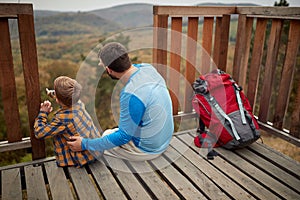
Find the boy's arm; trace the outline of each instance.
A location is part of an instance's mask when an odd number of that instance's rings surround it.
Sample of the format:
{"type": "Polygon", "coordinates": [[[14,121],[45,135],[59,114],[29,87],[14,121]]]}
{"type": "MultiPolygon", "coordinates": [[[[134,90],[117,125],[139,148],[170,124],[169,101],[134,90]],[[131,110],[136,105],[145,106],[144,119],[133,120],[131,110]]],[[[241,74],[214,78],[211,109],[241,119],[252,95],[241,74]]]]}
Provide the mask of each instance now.
{"type": "Polygon", "coordinates": [[[35,119],[34,128],[35,137],[39,139],[48,138],[61,133],[66,129],[66,126],[58,119],[54,117],[52,121],[50,123],[46,122],[48,121],[48,113],[43,111],[40,111],[38,117],[35,119]]]}

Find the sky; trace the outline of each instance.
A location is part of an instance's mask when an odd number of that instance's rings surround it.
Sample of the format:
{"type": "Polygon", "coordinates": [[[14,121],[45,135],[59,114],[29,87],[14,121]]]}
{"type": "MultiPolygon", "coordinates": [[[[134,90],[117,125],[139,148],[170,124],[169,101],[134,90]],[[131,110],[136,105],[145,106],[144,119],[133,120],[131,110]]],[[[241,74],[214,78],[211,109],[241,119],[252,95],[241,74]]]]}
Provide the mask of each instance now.
{"type": "MultiPolygon", "coordinates": [[[[281,0],[0,0],[0,3],[32,3],[34,10],[42,10],[65,11],[89,11],[94,10],[111,7],[118,5],[126,4],[131,3],[146,3],[158,5],[195,5],[201,3],[213,2],[214,3],[231,3],[235,4],[240,3],[252,3],[257,4],[263,6],[273,6],[275,1],[279,2],[281,0]]],[[[287,0],[291,7],[300,7],[300,0],[287,0]]]]}

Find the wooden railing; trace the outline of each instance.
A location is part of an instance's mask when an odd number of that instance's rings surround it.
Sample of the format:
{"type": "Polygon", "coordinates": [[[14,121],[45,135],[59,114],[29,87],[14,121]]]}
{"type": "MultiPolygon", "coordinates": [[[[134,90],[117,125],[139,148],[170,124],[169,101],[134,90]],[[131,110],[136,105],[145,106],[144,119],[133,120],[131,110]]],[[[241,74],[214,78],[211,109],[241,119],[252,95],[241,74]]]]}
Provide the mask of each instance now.
{"type": "Polygon", "coordinates": [[[266,131],[281,137],[300,147],[300,105],[299,56],[298,52],[300,41],[300,8],[290,7],[197,7],[167,6],[154,6],[154,39],[153,62],[169,84],[173,105],[174,114],[186,115],[193,112],[191,102],[193,92],[190,86],[198,75],[210,71],[213,65],[231,74],[236,81],[242,86],[250,102],[259,121],[260,127],[266,131]],[[184,100],[180,104],[180,86],[179,79],[186,78],[183,95],[184,100]],[[237,28],[233,27],[233,20],[237,21],[237,28]],[[290,94],[293,88],[293,96],[290,94]],[[202,48],[198,48],[199,43],[202,48]],[[296,60],[298,55],[298,63],[296,60]],[[294,73],[298,70],[298,74],[294,73]]]}
{"type": "MultiPolygon", "coordinates": [[[[300,67],[296,65],[300,40],[300,8],[250,7],[190,7],[154,6],[154,39],[153,62],[170,86],[170,90],[173,102],[173,109],[175,117],[190,116],[195,116],[191,104],[191,99],[193,92],[190,85],[199,74],[209,71],[214,64],[223,70],[232,73],[233,77],[242,85],[250,101],[254,108],[262,129],[281,137],[299,146],[300,122],[299,118],[300,88],[299,76],[294,71],[300,67]],[[232,19],[238,15],[238,27],[234,38],[235,42],[229,40],[232,19]],[[281,52],[282,44],[284,44],[284,59],[279,64],[277,57],[281,52]],[[283,43],[279,37],[284,34],[288,34],[287,42],[283,43]],[[187,79],[186,84],[182,87],[180,80],[187,79]],[[198,46],[199,42],[202,47],[199,52],[198,46]],[[281,73],[276,76],[278,67],[281,73]],[[232,47],[235,54],[230,54],[232,47]],[[171,26],[169,29],[169,19],[171,19],[171,26]],[[292,84],[294,91],[291,97],[292,84]],[[186,35],[184,42],[182,35],[186,35]],[[290,27],[287,31],[284,26],[290,27]],[[170,35],[168,30],[173,30],[170,35]],[[180,95],[182,93],[182,104],[180,95]]],[[[35,139],[33,132],[33,123],[39,109],[40,99],[40,92],[36,45],[33,18],[33,9],[31,4],[0,4],[0,76],[2,101],[7,135],[7,141],[0,142],[0,152],[32,147],[32,159],[45,158],[45,142],[35,139]],[[22,133],[17,95],[9,25],[10,18],[18,21],[18,32],[26,93],[30,138],[26,138],[22,133]]]]}
{"type": "Polygon", "coordinates": [[[46,156],[45,151],[45,146],[44,141],[40,141],[34,138],[33,127],[34,120],[38,113],[40,102],[40,91],[38,67],[35,35],[33,15],[33,8],[31,4],[0,4],[0,72],[2,104],[3,104],[5,122],[7,133],[7,141],[2,141],[0,144],[0,152],[32,147],[32,159],[44,158],[46,156]],[[18,21],[18,31],[23,70],[26,93],[26,105],[19,105],[22,106],[27,106],[30,134],[30,138],[24,136],[21,130],[21,125],[18,102],[13,59],[11,43],[11,36],[9,26],[9,20],[13,19],[18,21]]]}

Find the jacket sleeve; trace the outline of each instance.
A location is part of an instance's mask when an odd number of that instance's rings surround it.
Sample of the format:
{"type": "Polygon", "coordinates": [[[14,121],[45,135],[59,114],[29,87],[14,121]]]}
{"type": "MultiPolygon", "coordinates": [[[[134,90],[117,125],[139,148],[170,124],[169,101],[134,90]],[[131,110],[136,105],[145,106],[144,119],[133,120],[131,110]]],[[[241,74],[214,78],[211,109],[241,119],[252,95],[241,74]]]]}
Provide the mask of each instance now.
{"type": "Polygon", "coordinates": [[[34,129],[35,137],[39,139],[48,138],[55,136],[55,135],[63,133],[65,131],[66,127],[58,118],[54,117],[50,123],[48,123],[48,113],[40,111],[39,114],[35,120],[34,127],[34,129]]]}

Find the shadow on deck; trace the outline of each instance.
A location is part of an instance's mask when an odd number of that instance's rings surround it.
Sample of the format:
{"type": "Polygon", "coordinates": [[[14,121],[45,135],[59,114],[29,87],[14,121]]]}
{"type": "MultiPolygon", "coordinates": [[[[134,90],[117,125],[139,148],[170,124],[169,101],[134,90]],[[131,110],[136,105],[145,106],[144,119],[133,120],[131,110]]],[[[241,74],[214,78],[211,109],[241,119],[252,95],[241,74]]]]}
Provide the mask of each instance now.
{"type": "Polygon", "coordinates": [[[201,150],[193,145],[194,130],[176,133],[168,150],[160,157],[150,162],[128,162],[105,156],[102,160],[80,169],[72,167],[66,168],[58,168],[55,163],[55,158],[50,158],[1,168],[1,199],[8,199],[267,199],[300,199],[300,164],[286,156],[277,152],[263,144],[258,142],[245,149],[234,151],[228,151],[221,148],[216,149],[219,155],[213,160],[206,160],[206,150],[201,150]]]}

